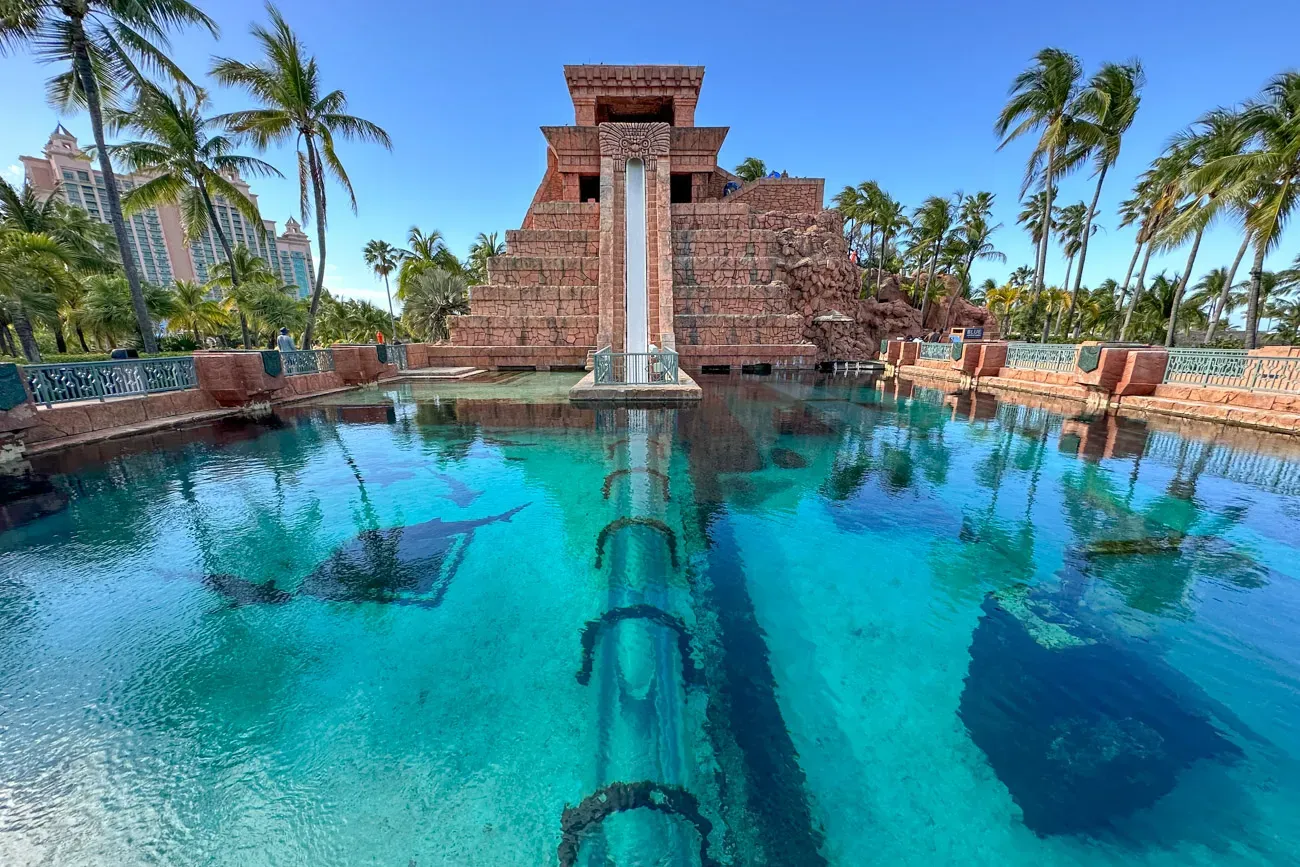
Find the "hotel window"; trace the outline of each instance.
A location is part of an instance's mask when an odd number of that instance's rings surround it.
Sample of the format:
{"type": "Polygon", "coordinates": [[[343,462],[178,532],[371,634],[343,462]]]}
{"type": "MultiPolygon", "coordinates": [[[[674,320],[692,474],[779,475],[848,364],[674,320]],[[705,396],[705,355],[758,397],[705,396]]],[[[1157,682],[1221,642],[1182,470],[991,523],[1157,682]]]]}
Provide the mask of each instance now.
{"type": "Polygon", "coordinates": [[[63,179],[71,181],[71,180],[75,180],[75,176],[73,172],[68,170],[63,170],[62,175],[63,179]]]}
{"type": "Polygon", "coordinates": [[[89,183],[91,179],[88,173],[84,171],[78,171],[77,176],[80,181],[87,183],[89,183]]]}

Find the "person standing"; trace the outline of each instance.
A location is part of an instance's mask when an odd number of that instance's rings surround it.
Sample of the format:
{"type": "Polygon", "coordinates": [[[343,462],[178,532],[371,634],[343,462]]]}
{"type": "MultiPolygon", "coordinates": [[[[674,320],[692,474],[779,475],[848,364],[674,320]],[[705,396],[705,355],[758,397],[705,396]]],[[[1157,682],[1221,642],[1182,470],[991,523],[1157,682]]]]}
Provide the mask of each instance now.
{"type": "Polygon", "coordinates": [[[291,352],[296,351],[296,346],[286,327],[281,327],[277,341],[277,345],[280,352],[291,352]]]}

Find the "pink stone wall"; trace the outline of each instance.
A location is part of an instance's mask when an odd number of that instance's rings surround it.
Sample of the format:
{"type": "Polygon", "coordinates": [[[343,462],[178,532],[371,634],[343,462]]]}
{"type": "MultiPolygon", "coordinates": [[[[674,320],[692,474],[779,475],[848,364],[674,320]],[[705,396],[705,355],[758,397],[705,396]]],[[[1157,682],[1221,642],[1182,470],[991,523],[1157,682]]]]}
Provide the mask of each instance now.
{"type": "Polygon", "coordinates": [[[790,213],[815,213],[823,209],[824,178],[762,178],[754,181],[746,182],[741,189],[726,197],[725,201],[733,204],[740,203],[750,206],[754,211],[778,211],[790,213]]]}
{"type": "Polygon", "coordinates": [[[116,428],[142,424],[146,422],[219,409],[218,404],[211,396],[198,389],[187,390],[108,400],[103,402],[88,401],[36,410],[36,424],[26,431],[24,439],[30,444],[116,428]]]}

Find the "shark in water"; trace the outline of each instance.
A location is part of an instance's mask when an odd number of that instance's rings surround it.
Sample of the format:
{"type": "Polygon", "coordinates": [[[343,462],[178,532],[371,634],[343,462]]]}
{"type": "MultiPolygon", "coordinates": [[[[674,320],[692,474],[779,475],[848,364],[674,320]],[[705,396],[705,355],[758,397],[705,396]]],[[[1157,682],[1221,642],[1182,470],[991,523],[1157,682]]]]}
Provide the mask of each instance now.
{"type": "Polygon", "coordinates": [[[277,586],[275,579],[259,583],[229,574],[211,574],[204,577],[204,585],[230,600],[231,607],[254,604],[282,604],[303,596],[325,601],[358,603],[371,602],[434,608],[441,603],[476,528],[511,519],[530,503],[526,503],[501,514],[474,520],[445,522],[439,518],[417,524],[381,530],[365,530],[340,546],[292,590],[277,586]]]}
{"type": "Polygon", "coordinates": [[[448,486],[448,492],[439,496],[450,501],[460,508],[468,508],[484,491],[476,491],[470,488],[463,482],[453,476],[438,472],[432,472],[433,476],[448,486]]]}

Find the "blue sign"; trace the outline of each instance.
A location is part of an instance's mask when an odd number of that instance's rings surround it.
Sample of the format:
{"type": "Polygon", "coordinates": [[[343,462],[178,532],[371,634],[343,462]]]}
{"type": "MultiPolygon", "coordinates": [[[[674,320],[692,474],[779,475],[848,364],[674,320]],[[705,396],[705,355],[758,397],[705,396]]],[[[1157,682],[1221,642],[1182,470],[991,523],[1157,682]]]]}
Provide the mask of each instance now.
{"type": "Polygon", "coordinates": [[[964,329],[964,340],[981,340],[984,336],[984,329],[981,327],[969,327],[964,329]]]}

